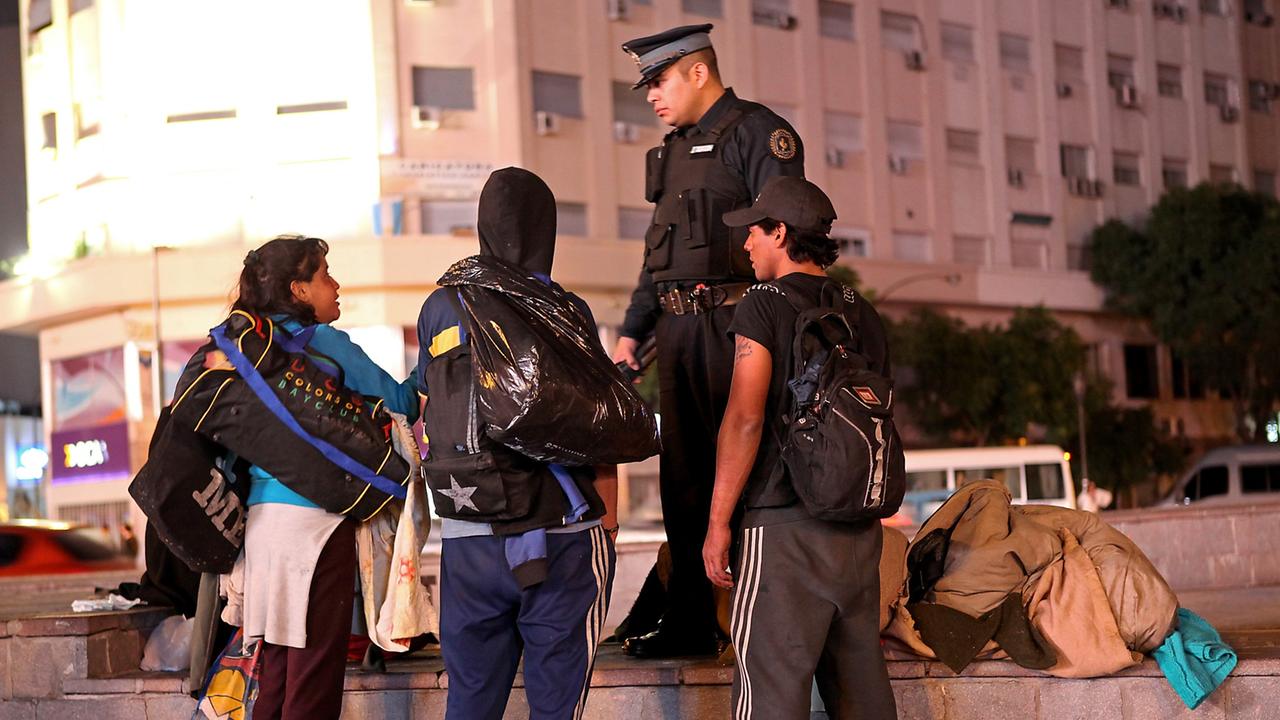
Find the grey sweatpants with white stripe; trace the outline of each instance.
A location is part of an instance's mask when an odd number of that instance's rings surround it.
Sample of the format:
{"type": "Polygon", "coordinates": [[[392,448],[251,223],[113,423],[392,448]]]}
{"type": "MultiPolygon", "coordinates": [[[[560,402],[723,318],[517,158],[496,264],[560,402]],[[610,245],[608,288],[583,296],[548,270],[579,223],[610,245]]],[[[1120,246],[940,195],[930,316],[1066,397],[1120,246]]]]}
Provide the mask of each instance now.
{"type": "Polygon", "coordinates": [[[800,720],[809,718],[811,685],[814,681],[832,720],[878,720],[896,717],[896,708],[879,639],[879,565],[883,534],[878,522],[838,524],[810,518],[744,529],[732,605],[732,634],[737,656],[732,708],[734,720],[800,720]]]}

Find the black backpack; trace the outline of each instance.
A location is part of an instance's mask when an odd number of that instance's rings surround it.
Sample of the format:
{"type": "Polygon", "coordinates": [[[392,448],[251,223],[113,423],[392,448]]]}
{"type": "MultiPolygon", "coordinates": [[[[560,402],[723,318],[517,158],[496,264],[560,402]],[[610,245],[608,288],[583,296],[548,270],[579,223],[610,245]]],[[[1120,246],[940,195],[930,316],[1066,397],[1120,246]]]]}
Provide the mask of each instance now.
{"type": "Polygon", "coordinates": [[[853,290],[834,283],[825,284],[818,306],[807,308],[785,292],[781,293],[797,312],[792,353],[792,377],[788,382],[791,397],[789,410],[781,419],[781,454],[775,473],[784,472],[810,516],[828,521],[849,522],[890,517],[897,512],[905,493],[906,481],[903,448],[893,420],[893,380],[870,368],[869,358],[861,352],[855,322],[850,321],[855,303],[864,301],[853,290]]]}

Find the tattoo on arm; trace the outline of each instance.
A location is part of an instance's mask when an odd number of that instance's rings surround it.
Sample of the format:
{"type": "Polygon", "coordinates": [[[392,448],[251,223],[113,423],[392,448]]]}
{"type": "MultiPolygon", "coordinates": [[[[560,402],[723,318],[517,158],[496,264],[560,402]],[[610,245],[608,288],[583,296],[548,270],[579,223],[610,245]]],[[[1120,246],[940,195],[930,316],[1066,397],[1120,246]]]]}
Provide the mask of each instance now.
{"type": "Polygon", "coordinates": [[[745,358],[751,356],[753,352],[752,341],[744,337],[738,336],[735,341],[735,364],[745,358]]]}

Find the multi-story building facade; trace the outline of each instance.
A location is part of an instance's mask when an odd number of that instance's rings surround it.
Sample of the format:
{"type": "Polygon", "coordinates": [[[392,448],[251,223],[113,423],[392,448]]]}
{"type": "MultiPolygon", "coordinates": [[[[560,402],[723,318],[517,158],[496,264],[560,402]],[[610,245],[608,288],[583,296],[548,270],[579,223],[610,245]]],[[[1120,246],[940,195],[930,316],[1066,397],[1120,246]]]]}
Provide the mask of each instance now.
{"type": "Polygon", "coordinates": [[[170,369],[224,312],[245,250],[279,233],[301,232],[331,239],[333,271],[344,286],[344,325],[392,372],[407,372],[415,352],[412,329],[420,303],[448,263],[475,250],[475,203],[489,170],[514,163],[544,176],[559,200],[558,279],[587,298],[605,326],[619,323],[639,266],[649,209],[643,198],[643,155],[665,132],[638,93],[629,89],[636,68],[618,48],[624,40],[678,24],[711,21],[724,78],[741,96],[765,102],[796,125],[806,144],[808,176],[833,195],[844,253],[891,314],[919,304],[944,308],[972,322],[1000,322],[1017,306],[1045,304],[1090,342],[1097,368],[1115,380],[1117,399],[1155,403],[1158,418],[1194,439],[1230,435],[1230,409],[1202,392],[1140,325],[1103,313],[1101,291],[1088,281],[1086,237],[1109,217],[1137,218],[1170,186],[1227,179],[1274,194],[1280,161],[1280,37],[1270,0],[474,0],[192,2],[185,0],[24,0],[23,40],[31,251],[22,278],[0,285],[0,327],[40,334],[46,420],[55,448],[50,504],[56,513],[123,501],[129,472],[138,466],[165,385],[155,367],[170,369]],[[61,446],[88,448],[127,445],[126,461],[58,469],[61,446]]]}

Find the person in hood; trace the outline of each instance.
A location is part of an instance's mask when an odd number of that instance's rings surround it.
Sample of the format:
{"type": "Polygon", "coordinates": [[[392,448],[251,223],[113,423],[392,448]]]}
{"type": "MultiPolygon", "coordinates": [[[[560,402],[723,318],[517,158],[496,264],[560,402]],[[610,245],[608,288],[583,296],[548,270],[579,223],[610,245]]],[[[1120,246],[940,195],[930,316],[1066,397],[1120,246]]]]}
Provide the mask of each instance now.
{"type": "MultiPolygon", "coordinates": [[[[442,505],[468,505],[470,484],[465,477],[456,490],[435,502],[442,519],[440,630],[442,652],[449,679],[446,718],[474,720],[500,719],[503,715],[520,659],[524,656],[524,685],[531,718],[578,719],[582,714],[611,589],[615,559],[613,541],[617,530],[615,481],[578,483],[591,510],[568,517],[562,503],[542,504],[514,523],[484,523],[449,517],[442,505]]],[[[514,166],[493,172],[481,192],[478,210],[479,255],[500,258],[550,285],[556,233],[556,208],[553,193],[537,175],[514,166]]],[[[463,414],[446,405],[431,405],[433,389],[438,403],[459,395],[456,388],[429,387],[450,378],[471,378],[470,372],[440,372],[470,353],[456,288],[440,287],[425,300],[418,321],[419,357],[416,378],[429,424],[463,414]]],[[[545,475],[550,471],[563,478],[564,469],[527,460],[545,475]]],[[[592,314],[580,297],[568,296],[589,320],[592,314]]],[[[463,452],[463,448],[437,448],[431,452],[463,452]]],[[[572,468],[577,475],[591,468],[572,468]]]]}

